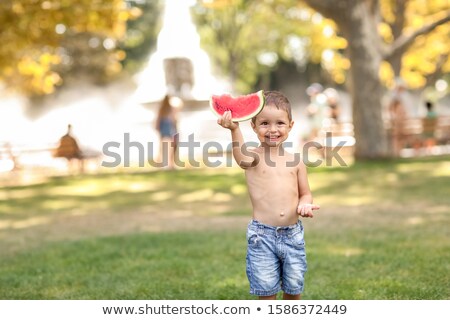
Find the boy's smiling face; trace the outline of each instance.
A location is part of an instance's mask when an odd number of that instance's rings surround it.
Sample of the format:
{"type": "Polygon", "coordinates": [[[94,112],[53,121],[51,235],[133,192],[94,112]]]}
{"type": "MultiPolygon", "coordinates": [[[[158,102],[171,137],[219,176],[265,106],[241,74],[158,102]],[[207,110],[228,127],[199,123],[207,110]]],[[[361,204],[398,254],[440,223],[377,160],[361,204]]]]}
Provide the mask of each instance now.
{"type": "Polygon", "coordinates": [[[294,123],[293,121],[290,121],[287,113],[284,109],[279,109],[273,105],[266,105],[263,109],[257,116],[254,123],[251,122],[252,127],[262,145],[273,147],[278,146],[288,138],[288,135],[294,123]]]}

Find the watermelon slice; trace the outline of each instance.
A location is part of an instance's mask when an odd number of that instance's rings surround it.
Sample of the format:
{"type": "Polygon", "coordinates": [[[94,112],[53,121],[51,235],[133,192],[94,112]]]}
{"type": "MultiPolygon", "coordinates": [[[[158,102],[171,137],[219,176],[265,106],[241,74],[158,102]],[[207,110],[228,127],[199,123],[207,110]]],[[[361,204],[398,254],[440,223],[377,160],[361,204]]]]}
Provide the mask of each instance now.
{"type": "Polygon", "coordinates": [[[210,106],[213,112],[219,117],[223,115],[225,111],[231,111],[232,120],[236,122],[245,121],[250,119],[256,116],[261,111],[264,106],[265,101],[263,89],[259,91],[248,95],[240,96],[235,98],[227,94],[221,95],[219,96],[213,95],[210,100],[210,106]]]}

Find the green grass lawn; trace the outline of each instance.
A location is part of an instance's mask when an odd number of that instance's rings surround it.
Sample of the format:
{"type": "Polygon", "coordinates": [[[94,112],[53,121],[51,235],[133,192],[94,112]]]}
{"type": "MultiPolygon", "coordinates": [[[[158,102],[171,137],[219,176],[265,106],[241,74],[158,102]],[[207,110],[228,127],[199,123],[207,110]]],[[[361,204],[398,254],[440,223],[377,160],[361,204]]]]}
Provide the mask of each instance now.
{"type": "MultiPolygon", "coordinates": [[[[245,271],[245,229],[251,210],[242,173],[239,169],[191,170],[109,174],[89,176],[54,178],[43,184],[24,187],[0,188],[0,299],[254,299],[249,293],[245,271]]],[[[309,177],[315,200],[322,208],[315,218],[305,221],[308,262],[304,299],[450,299],[450,242],[449,238],[450,206],[450,157],[444,157],[357,164],[347,168],[310,168],[309,177]]]]}

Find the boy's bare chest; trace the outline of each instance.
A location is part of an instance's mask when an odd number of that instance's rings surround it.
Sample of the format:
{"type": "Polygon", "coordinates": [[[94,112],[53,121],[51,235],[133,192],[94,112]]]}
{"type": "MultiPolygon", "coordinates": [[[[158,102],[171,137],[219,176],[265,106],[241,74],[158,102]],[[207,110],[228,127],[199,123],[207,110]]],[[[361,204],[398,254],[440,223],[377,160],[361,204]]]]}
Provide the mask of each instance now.
{"type": "Polygon", "coordinates": [[[284,157],[283,158],[273,159],[268,160],[263,158],[255,167],[248,171],[249,175],[257,177],[260,179],[286,179],[288,180],[297,178],[297,167],[293,161],[290,158],[284,157]]]}

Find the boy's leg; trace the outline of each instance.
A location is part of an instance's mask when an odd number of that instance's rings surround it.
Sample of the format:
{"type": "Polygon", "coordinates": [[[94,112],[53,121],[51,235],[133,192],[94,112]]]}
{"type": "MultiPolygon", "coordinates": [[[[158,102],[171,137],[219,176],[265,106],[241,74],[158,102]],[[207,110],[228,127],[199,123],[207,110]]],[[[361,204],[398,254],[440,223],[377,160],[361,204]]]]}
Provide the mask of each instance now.
{"type": "Polygon", "coordinates": [[[282,268],[283,268],[282,279],[283,300],[300,300],[304,285],[304,277],[307,270],[307,267],[303,227],[300,221],[299,221],[297,226],[289,231],[290,232],[289,236],[284,238],[284,242],[283,244],[286,254],[284,258],[282,268]]]}
{"type": "Polygon", "coordinates": [[[285,293],[283,293],[283,299],[286,300],[300,300],[301,298],[301,294],[293,295],[285,293]]]}

